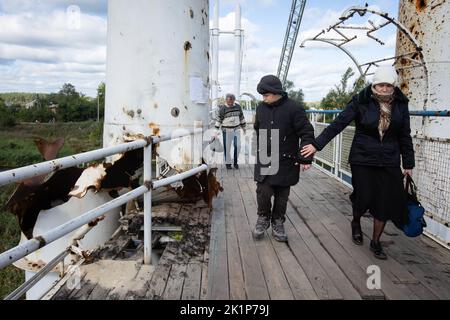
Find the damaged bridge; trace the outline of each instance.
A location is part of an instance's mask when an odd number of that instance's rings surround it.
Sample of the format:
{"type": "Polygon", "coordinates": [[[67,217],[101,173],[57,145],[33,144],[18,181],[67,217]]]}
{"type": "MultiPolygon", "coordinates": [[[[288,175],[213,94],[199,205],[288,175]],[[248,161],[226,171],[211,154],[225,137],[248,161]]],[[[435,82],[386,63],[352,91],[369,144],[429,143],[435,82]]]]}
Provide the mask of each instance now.
{"type": "MultiPolygon", "coordinates": [[[[350,126],[315,156],[314,168],[301,175],[300,182],[291,188],[285,225],[289,243],[274,242],[269,229],[262,240],[253,240],[251,231],[257,219],[256,187],[251,164],[241,165],[239,170],[224,170],[222,166],[209,163],[203,151],[213,149],[207,133],[210,120],[210,88],[217,95],[217,60],[210,79],[209,22],[209,0],[132,0],[115,0],[108,3],[108,46],[103,149],[57,159],[57,155],[64,142],[61,138],[51,143],[38,138],[35,143],[45,162],[0,172],[0,185],[19,183],[5,207],[17,217],[22,233],[21,242],[15,247],[0,254],[0,268],[13,264],[25,272],[26,281],[6,299],[99,299],[132,299],[199,300],[203,299],[258,300],[281,299],[291,300],[396,299],[450,299],[449,202],[450,152],[448,111],[443,109],[448,103],[449,52],[446,40],[450,32],[444,18],[450,11],[449,2],[401,1],[399,20],[367,7],[352,7],[345,11],[338,22],[308,41],[320,41],[340,47],[354,39],[343,34],[355,28],[343,23],[356,15],[375,14],[386,20],[381,24],[362,27],[367,36],[392,22],[399,30],[396,56],[361,64],[349,52],[363,78],[377,64],[391,59],[400,72],[401,86],[411,98],[411,125],[418,165],[415,172],[430,234],[409,239],[389,223],[381,237],[389,259],[376,260],[369,249],[373,223],[368,215],[362,219],[365,246],[355,246],[351,239],[350,169],[347,160],[355,128],[350,126]],[[336,40],[330,31],[344,37],[336,40]]],[[[317,136],[326,126],[326,111],[309,111],[317,136]]],[[[215,57],[218,51],[218,13],[215,9],[214,48],[215,57]]],[[[293,51],[298,27],[283,50],[293,51]]],[[[237,43],[241,43],[242,30],[237,18],[235,34],[237,43]]],[[[240,72],[236,77],[236,89],[239,93],[240,72]]],[[[236,66],[242,65],[237,53],[236,66]]],[[[303,10],[292,9],[301,16],[303,10]]]]}
{"type": "Polygon", "coordinates": [[[289,239],[288,244],[275,242],[268,231],[263,240],[256,241],[252,238],[251,230],[256,220],[256,196],[251,165],[231,171],[218,169],[217,176],[224,189],[215,199],[212,211],[204,202],[155,205],[153,211],[154,229],[157,234],[154,245],[158,254],[158,262],[150,266],[143,265],[142,230],[142,214],[138,212],[122,218],[123,231],[112,238],[106,245],[93,253],[79,269],[80,285],[73,285],[73,276],[61,280],[45,298],[50,299],[177,299],[189,300],[208,299],[300,299],[324,300],[335,299],[450,299],[450,252],[427,237],[407,238],[389,223],[382,238],[389,260],[381,261],[374,258],[368,247],[371,236],[371,217],[362,218],[365,245],[360,247],[352,243],[350,233],[351,205],[348,196],[352,190],[315,168],[302,175],[300,184],[292,188],[287,213],[286,228],[289,239]],[[381,288],[372,288],[367,285],[371,266],[379,266],[381,274],[381,288]],[[180,230],[180,237],[167,237],[162,230],[180,230]]]}

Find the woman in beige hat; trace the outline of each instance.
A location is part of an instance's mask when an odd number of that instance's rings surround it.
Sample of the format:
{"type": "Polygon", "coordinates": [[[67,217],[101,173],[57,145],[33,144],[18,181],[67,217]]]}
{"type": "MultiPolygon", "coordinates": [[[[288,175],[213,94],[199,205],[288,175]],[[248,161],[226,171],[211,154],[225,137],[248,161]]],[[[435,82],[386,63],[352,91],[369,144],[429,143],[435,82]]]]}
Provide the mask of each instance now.
{"type": "Polygon", "coordinates": [[[355,244],[362,245],[363,239],[360,222],[361,216],[368,210],[374,219],[373,234],[370,247],[376,258],[383,259],[387,258],[380,241],[386,222],[391,219],[398,227],[407,222],[408,214],[403,183],[403,175],[411,175],[415,163],[413,146],[410,131],[410,122],[407,98],[396,85],[397,79],[397,74],[393,66],[380,66],[375,72],[372,84],[365,88],[351,100],[343,112],[317,137],[313,143],[303,147],[301,152],[302,156],[307,157],[322,149],[338,134],[354,120],[356,128],[349,157],[349,162],[351,166],[353,191],[350,197],[353,209],[353,219],[351,223],[352,239],[355,244]],[[400,167],[400,155],[402,158],[403,174],[400,167]]]}

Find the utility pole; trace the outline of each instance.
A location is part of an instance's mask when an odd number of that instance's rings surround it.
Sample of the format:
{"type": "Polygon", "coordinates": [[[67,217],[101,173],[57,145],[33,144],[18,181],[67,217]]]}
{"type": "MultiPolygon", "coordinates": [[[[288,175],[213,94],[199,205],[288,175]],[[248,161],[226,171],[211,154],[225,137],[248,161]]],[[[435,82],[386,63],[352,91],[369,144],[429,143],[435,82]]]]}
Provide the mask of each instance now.
{"type": "Polygon", "coordinates": [[[241,7],[238,3],[236,7],[235,20],[235,28],[234,32],[235,40],[235,50],[234,73],[234,93],[236,97],[237,101],[239,101],[240,95],[240,88],[242,59],[241,58],[242,48],[241,43],[242,45],[242,40],[241,17],[241,7]]]}
{"type": "Polygon", "coordinates": [[[211,53],[212,61],[212,93],[211,97],[213,110],[218,104],[218,73],[219,51],[219,0],[216,0],[214,7],[213,23],[213,27],[211,30],[211,47],[212,55],[211,53]]]}

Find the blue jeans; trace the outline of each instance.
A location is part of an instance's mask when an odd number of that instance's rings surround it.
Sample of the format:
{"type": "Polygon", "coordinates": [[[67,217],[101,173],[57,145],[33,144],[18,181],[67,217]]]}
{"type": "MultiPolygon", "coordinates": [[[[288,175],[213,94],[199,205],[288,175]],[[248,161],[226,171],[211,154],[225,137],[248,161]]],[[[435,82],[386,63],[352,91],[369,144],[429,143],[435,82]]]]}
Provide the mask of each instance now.
{"type": "Polygon", "coordinates": [[[229,153],[231,150],[231,142],[233,142],[234,148],[234,165],[238,165],[238,158],[240,146],[240,132],[239,128],[234,128],[236,129],[222,129],[223,137],[224,155],[225,159],[225,163],[231,165],[231,156],[229,153]],[[228,140],[227,142],[227,138],[228,136],[228,140]]]}

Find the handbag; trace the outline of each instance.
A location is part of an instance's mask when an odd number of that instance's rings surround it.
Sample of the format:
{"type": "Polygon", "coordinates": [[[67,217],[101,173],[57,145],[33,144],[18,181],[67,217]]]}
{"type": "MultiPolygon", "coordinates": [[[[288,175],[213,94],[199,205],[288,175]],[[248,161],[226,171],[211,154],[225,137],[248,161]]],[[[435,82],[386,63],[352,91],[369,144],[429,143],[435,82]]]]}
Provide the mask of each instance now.
{"type": "Polygon", "coordinates": [[[412,178],[407,174],[406,179],[405,190],[407,198],[408,218],[409,222],[401,227],[405,235],[409,237],[417,237],[423,233],[423,229],[427,226],[424,218],[425,210],[417,198],[417,188],[412,178]]]}

